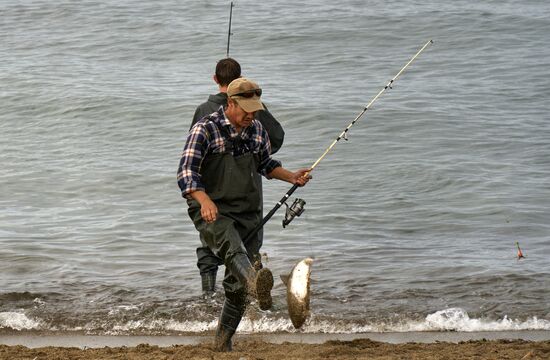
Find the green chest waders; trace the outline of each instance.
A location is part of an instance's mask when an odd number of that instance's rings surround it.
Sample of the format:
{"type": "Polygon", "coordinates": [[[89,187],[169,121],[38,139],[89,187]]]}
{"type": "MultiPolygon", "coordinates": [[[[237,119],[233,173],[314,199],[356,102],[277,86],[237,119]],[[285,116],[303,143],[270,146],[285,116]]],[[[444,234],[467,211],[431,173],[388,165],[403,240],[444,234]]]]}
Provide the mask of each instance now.
{"type": "Polygon", "coordinates": [[[188,201],[189,207],[188,212],[201,236],[213,253],[222,259],[226,265],[237,254],[246,254],[252,263],[258,259],[261,244],[257,235],[245,244],[243,240],[257,225],[261,220],[261,193],[258,184],[261,180],[257,170],[259,160],[254,154],[248,153],[235,157],[228,152],[218,154],[211,154],[206,157],[201,167],[201,179],[205,187],[206,192],[218,208],[218,219],[209,225],[201,217],[199,204],[193,200],[188,201]]]}
{"type": "MultiPolygon", "coordinates": [[[[252,264],[259,259],[259,251],[261,244],[259,237],[255,236],[245,244],[243,240],[257,225],[261,220],[261,190],[258,186],[261,180],[257,171],[259,158],[251,153],[235,156],[230,153],[232,145],[231,141],[226,141],[226,153],[207,155],[201,167],[201,179],[205,187],[206,192],[218,208],[218,216],[215,222],[208,224],[201,217],[199,204],[193,200],[188,201],[189,207],[188,212],[201,236],[215,255],[223,259],[226,266],[225,276],[223,284],[226,297],[222,311],[216,336],[216,349],[223,351],[231,351],[231,339],[239,324],[246,306],[246,295],[252,281],[258,281],[257,275],[252,264]]],[[[260,303],[261,308],[271,308],[271,297],[268,293],[268,302],[260,303]]],[[[269,284],[267,294],[273,285],[273,280],[270,272],[268,280],[263,282],[269,284]]]]}

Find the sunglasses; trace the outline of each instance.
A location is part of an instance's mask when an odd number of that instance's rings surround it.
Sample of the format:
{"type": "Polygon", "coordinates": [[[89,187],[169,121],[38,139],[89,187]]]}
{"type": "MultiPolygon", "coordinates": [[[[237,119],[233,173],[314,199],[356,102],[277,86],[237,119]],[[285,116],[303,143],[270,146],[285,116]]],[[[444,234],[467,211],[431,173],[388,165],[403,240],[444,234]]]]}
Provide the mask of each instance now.
{"type": "Polygon", "coordinates": [[[247,98],[251,98],[255,95],[259,97],[262,95],[262,89],[255,89],[251,90],[236,94],[230,96],[233,97],[237,96],[247,98]]]}

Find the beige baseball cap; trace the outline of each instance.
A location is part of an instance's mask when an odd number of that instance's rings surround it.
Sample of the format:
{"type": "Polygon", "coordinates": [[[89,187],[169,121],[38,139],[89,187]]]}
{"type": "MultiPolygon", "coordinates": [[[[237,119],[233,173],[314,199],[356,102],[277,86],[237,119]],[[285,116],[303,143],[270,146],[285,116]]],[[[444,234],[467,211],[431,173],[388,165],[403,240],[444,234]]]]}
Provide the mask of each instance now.
{"type": "Polygon", "coordinates": [[[241,108],[247,112],[253,112],[265,109],[264,108],[260,99],[262,93],[262,89],[254,82],[246,78],[241,77],[234,80],[228,85],[227,92],[227,96],[231,98],[236,101],[241,108]]]}

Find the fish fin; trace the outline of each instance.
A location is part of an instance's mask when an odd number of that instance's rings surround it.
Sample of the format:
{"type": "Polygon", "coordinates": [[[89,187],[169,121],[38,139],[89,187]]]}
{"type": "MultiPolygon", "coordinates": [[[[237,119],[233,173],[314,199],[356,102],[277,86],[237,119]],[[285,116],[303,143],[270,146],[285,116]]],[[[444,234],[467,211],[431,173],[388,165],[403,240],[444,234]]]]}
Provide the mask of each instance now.
{"type": "Polygon", "coordinates": [[[280,275],[280,277],[285,286],[289,287],[288,286],[288,282],[289,278],[290,275],[280,275]]]}

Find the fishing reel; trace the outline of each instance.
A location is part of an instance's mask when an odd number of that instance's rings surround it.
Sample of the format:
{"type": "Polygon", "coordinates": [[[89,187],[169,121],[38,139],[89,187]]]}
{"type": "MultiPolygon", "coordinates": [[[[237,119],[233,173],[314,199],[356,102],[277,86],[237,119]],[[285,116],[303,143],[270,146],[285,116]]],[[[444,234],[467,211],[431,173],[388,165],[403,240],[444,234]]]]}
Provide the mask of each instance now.
{"type": "Polygon", "coordinates": [[[282,222],[283,228],[284,228],[295,218],[293,217],[299,216],[303,213],[306,202],[302,199],[298,198],[296,198],[293,203],[290,207],[285,203],[287,210],[286,208],[285,218],[282,222]]]}

